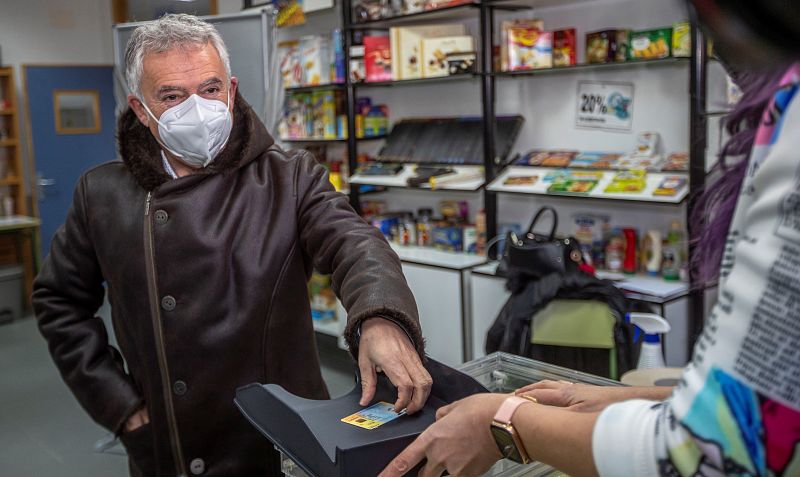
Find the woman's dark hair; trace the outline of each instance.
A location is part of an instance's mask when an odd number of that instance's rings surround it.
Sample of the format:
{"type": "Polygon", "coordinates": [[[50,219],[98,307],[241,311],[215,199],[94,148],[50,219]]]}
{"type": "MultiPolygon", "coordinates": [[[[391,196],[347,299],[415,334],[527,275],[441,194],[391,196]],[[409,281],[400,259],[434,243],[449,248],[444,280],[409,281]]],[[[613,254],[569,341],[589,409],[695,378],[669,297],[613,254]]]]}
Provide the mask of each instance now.
{"type": "Polygon", "coordinates": [[[720,158],[709,174],[709,183],[695,201],[689,223],[700,232],[695,235],[694,242],[695,247],[691,263],[692,272],[697,283],[702,286],[714,281],[718,278],[721,261],[726,248],[726,240],[743,180],[748,168],[749,158],[760,122],[775,93],[785,72],[785,67],[768,72],[745,72],[733,75],[734,79],[743,91],[743,97],[732,112],[724,119],[724,126],[730,137],[720,153],[720,158]]]}

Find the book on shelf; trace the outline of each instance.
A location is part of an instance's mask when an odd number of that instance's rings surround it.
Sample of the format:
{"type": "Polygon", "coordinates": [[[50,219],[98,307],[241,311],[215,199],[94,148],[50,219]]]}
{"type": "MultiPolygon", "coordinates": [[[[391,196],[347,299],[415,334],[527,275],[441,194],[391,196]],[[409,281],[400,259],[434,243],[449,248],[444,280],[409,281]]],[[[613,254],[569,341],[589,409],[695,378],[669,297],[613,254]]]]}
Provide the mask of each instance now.
{"type": "Polygon", "coordinates": [[[422,41],[421,55],[422,59],[422,76],[426,78],[431,77],[440,77],[449,75],[449,70],[447,58],[447,54],[458,53],[462,53],[474,51],[474,40],[472,36],[452,36],[448,37],[427,38],[422,41]]]}
{"type": "Polygon", "coordinates": [[[407,27],[396,27],[390,29],[391,47],[391,55],[394,60],[392,64],[392,74],[395,81],[402,80],[418,79],[423,77],[422,58],[422,41],[426,38],[448,37],[465,35],[466,27],[462,24],[435,24],[430,25],[407,27]]]}

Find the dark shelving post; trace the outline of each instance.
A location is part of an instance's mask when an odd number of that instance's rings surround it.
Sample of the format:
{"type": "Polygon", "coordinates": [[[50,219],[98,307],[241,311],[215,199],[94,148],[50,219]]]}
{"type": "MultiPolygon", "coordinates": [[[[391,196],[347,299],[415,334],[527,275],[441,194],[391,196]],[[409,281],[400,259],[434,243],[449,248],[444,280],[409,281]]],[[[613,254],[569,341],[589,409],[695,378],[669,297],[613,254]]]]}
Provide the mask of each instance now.
{"type": "MultiPolygon", "coordinates": [[[[355,86],[351,80],[350,61],[350,49],[354,42],[353,39],[354,31],[352,27],[353,23],[352,18],[352,7],[351,0],[342,0],[341,8],[342,10],[342,30],[344,37],[345,75],[345,87],[347,111],[347,151],[349,174],[354,174],[358,164],[358,156],[355,120],[356,114],[356,91],[355,86]]],[[[361,213],[360,194],[360,186],[352,184],[350,184],[349,191],[350,204],[359,214],[361,213]]]]}
{"type": "MultiPolygon", "coordinates": [[[[495,144],[496,140],[495,79],[493,68],[493,42],[494,8],[485,2],[481,2],[480,9],[480,47],[481,96],[483,120],[483,136],[485,179],[485,186],[494,181],[496,169],[495,160],[496,155],[495,144]]],[[[497,208],[498,202],[496,193],[488,190],[488,187],[484,186],[483,191],[484,207],[486,218],[486,235],[489,240],[497,235],[497,218],[498,212],[497,208]]]]}
{"type": "MultiPolygon", "coordinates": [[[[706,103],[707,83],[707,48],[705,38],[698,24],[698,19],[695,10],[690,4],[689,11],[691,22],[691,43],[692,53],[690,69],[690,151],[690,178],[689,182],[690,188],[689,203],[687,207],[687,220],[689,244],[689,254],[690,266],[696,249],[696,239],[698,235],[697,224],[691,223],[694,202],[705,185],[706,173],[707,133],[706,103]]],[[[705,289],[696,282],[690,267],[689,292],[689,339],[687,343],[689,355],[693,354],[694,345],[704,325],[705,303],[705,289]]]]}

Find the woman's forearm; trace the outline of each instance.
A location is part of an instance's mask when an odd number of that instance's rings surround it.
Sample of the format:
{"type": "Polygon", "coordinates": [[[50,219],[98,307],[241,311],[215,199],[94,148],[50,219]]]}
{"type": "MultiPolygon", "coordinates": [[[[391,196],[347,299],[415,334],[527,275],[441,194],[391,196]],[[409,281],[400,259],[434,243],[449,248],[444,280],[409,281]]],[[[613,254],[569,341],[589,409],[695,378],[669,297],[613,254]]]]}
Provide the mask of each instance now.
{"type": "Polygon", "coordinates": [[[530,403],[521,406],[514,415],[513,423],[523,442],[526,450],[532,460],[544,462],[574,477],[598,475],[594,462],[592,451],[592,434],[598,413],[568,411],[561,408],[530,403]]]}
{"type": "Polygon", "coordinates": [[[619,392],[620,398],[617,402],[634,399],[642,399],[658,401],[666,400],[672,393],[674,389],[672,386],[632,386],[630,387],[626,387],[608,388],[619,392]]]}

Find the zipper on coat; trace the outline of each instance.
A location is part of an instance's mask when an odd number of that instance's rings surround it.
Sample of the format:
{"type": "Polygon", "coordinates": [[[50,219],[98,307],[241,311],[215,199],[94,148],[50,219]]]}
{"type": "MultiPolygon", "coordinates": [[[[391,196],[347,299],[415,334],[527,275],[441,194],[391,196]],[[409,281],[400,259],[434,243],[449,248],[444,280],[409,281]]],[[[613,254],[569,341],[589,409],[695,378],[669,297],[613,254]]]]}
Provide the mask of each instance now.
{"type": "Polygon", "coordinates": [[[149,214],[150,210],[152,192],[147,192],[144,217],[144,237],[145,261],[148,291],[157,357],[159,365],[166,411],[173,458],[178,476],[183,477],[188,475],[185,466],[171,392],[171,384],[167,361],[164,336],[161,319],[155,270],[155,263],[152,227],[152,219],[149,214]]]}

